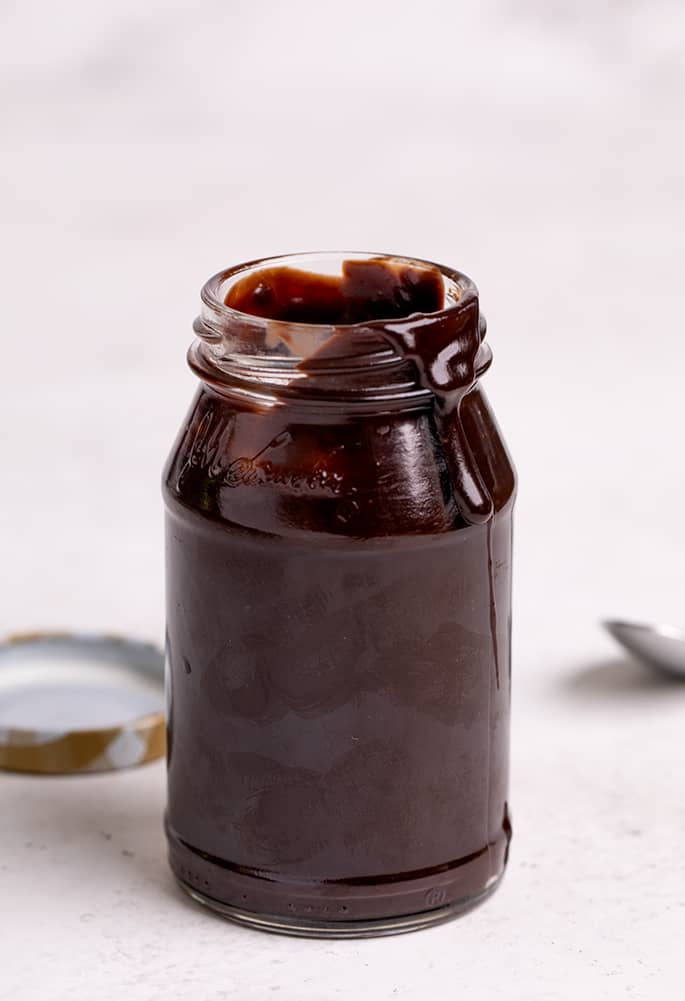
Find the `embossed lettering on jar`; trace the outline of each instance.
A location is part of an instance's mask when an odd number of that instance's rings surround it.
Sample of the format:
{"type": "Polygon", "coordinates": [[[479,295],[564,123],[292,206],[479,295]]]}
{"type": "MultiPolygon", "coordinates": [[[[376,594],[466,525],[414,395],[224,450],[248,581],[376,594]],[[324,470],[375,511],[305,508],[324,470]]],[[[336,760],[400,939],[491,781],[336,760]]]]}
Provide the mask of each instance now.
{"type": "Polygon", "coordinates": [[[320,935],[373,935],[420,928],[457,914],[487,896],[504,872],[511,833],[507,798],[510,690],[511,523],[516,475],[479,379],[492,361],[475,285],[462,273],[419,260],[368,254],[325,254],[264,260],[228,269],[206,283],[189,360],[201,383],[165,468],[169,709],[167,834],[173,873],[192,897],[235,920],[276,931],[320,935]]]}

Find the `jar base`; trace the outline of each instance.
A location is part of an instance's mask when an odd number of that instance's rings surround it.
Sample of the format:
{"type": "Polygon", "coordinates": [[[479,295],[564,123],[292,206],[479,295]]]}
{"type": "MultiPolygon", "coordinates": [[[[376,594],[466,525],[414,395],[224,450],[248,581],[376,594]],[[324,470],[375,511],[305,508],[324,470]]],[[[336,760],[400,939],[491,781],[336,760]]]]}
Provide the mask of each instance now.
{"type": "Polygon", "coordinates": [[[504,825],[495,839],[477,851],[431,868],[372,879],[306,879],[254,869],[219,858],[192,846],[175,832],[167,816],[166,823],[170,867],[178,883],[193,899],[224,916],[245,925],[286,934],[328,937],[359,937],[400,933],[439,923],[464,912],[487,898],[498,884],[506,868],[511,830],[509,825],[504,825]]]}
{"type": "Polygon", "coordinates": [[[494,893],[503,877],[503,871],[481,892],[438,908],[407,915],[366,920],[330,921],[256,913],[219,902],[176,877],[176,882],[193,900],[232,922],[255,929],[273,933],[298,937],[332,939],[369,938],[402,934],[435,926],[456,918],[476,907],[494,893]]]}

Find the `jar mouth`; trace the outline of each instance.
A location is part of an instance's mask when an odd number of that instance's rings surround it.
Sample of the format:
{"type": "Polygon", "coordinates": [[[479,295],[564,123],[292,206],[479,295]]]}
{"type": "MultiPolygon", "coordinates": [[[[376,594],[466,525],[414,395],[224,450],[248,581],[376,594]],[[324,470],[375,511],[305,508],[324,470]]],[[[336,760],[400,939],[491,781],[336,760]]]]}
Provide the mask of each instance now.
{"type": "Polygon", "coordinates": [[[220,271],[203,286],[201,314],[193,325],[197,338],[187,355],[191,368],[207,384],[225,394],[249,401],[251,405],[270,407],[284,402],[338,408],[343,400],[350,410],[432,406],[433,394],[419,380],[409,344],[420,344],[436,350],[435,363],[440,370],[446,363],[445,349],[449,346],[450,365],[472,373],[474,379],[483,374],[492,360],[491,350],[483,341],[487,327],[479,308],[477,286],[468,276],[454,269],[419,258],[379,253],[310,252],[258,259],[220,271]],[[235,307],[246,286],[251,293],[260,283],[259,276],[269,272],[269,291],[276,295],[276,305],[280,310],[282,288],[272,281],[274,270],[286,269],[314,277],[317,288],[328,289],[329,280],[353,278],[362,289],[380,287],[380,299],[372,301],[373,310],[384,309],[386,300],[395,311],[395,316],[370,315],[355,322],[303,322],[260,315],[235,307]],[[439,304],[440,308],[423,311],[413,306],[439,304]],[[384,269],[392,275],[389,287],[383,278],[384,269]],[[240,295],[231,294],[238,287],[240,295]]]}
{"type": "MultiPolygon", "coordinates": [[[[373,355],[393,353],[380,331],[405,326],[413,317],[428,316],[437,319],[457,313],[479,293],[475,284],[468,276],[454,269],[420,258],[384,253],[351,251],[347,252],[310,252],[282,255],[249,261],[218,272],[207,281],[201,291],[202,309],[193,329],[208,348],[214,362],[234,360],[240,364],[240,355],[255,358],[278,358],[281,364],[290,359],[296,364],[319,354],[351,360],[362,357],[368,363],[373,355]],[[320,322],[260,315],[226,302],[240,284],[278,269],[287,269],[316,278],[335,280],[342,275],[345,266],[376,264],[403,273],[431,275],[440,283],[440,306],[436,309],[413,309],[410,298],[408,310],[398,315],[370,315],[348,323],[337,319],[320,322]],[[321,351],[327,343],[336,340],[335,351],[321,351]]],[[[377,311],[383,307],[370,303],[377,311]]]]}

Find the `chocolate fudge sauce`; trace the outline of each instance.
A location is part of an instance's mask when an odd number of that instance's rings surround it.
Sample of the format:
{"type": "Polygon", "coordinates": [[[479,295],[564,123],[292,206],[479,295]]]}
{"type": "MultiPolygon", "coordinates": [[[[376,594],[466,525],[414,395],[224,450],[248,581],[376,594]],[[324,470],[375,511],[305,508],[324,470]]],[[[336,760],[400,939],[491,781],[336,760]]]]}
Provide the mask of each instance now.
{"type": "Polygon", "coordinates": [[[516,476],[478,378],[490,362],[475,286],[457,273],[418,261],[382,257],[346,260],[333,276],[278,261],[224,274],[205,295],[212,312],[195,326],[200,338],[189,359],[203,382],[166,465],[169,702],[167,831],[173,872],[191,894],[238,920],[270,928],[322,934],[373,933],[416,927],[455,913],[484,895],[503,873],[511,831],[507,802],[510,675],[511,516],[516,476]],[[304,324],[331,328],[318,340],[304,324]],[[305,342],[312,350],[292,353],[305,342]]]}

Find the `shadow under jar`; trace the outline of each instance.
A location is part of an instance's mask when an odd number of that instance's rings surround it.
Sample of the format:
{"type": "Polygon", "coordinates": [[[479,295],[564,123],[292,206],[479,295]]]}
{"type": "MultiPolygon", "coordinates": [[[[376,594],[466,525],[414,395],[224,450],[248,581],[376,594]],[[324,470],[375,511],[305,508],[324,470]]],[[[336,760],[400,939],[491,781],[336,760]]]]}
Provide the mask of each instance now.
{"type": "Polygon", "coordinates": [[[511,832],[507,801],[510,692],[511,523],[516,475],[478,378],[492,361],[475,285],[460,272],[415,259],[353,253],[296,255],[244,264],[222,272],[206,283],[188,361],[202,383],[166,465],[164,492],[167,512],[168,800],[166,823],[172,871],[192,897],[235,920],[274,931],[327,936],[374,935],[421,928],[457,914],[489,894],[504,872],[511,832]]]}

